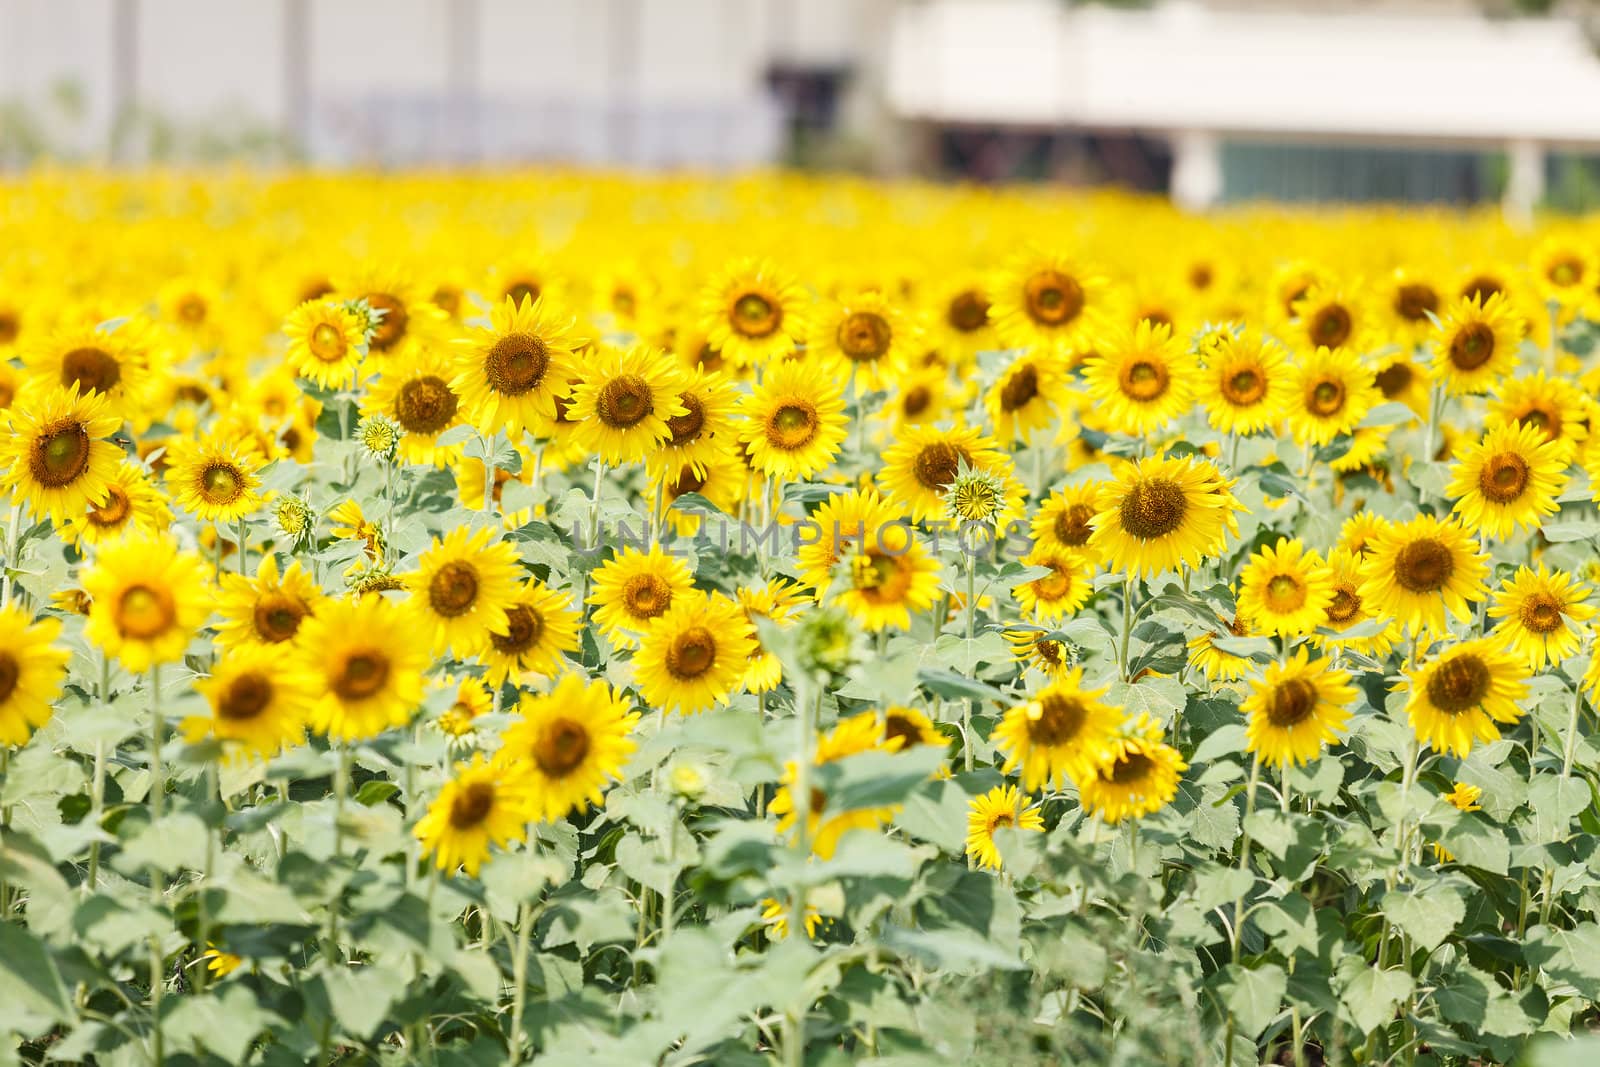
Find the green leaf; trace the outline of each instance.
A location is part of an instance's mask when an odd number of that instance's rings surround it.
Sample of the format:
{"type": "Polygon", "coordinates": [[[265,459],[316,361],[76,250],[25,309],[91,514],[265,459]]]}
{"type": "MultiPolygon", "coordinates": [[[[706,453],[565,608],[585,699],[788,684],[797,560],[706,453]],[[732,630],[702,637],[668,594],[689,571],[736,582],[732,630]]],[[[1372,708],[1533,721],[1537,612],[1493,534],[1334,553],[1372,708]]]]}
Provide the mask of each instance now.
{"type": "Polygon", "coordinates": [[[1224,970],[1218,986],[1224,1006],[1234,1019],[1239,1031],[1250,1037],[1258,1037],[1277,1015],[1287,987],[1287,974],[1282,968],[1274,964],[1265,964],[1253,969],[1247,969],[1237,964],[1230,964],[1224,970]]]}
{"type": "Polygon", "coordinates": [[[1528,800],[1533,815],[1531,840],[1538,843],[1551,843],[1564,840],[1571,834],[1573,819],[1589,805],[1591,798],[1590,790],[1585,781],[1546,774],[1535,776],[1529,787],[1528,800]]]}
{"type": "Polygon", "coordinates": [[[0,923],[0,1004],[4,1005],[4,1020],[13,1030],[31,1034],[41,1032],[52,1024],[71,1020],[75,1013],[55,961],[44,945],[22,926],[13,922],[0,923]]]}
{"type": "Polygon", "coordinates": [[[241,984],[231,984],[223,987],[217,995],[188,995],[177,999],[161,1024],[169,1052],[188,1051],[203,1060],[208,1052],[230,1063],[244,1063],[257,1036],[278,1018],[262,1008],[248,988],[241,984]]]}
{"type": "Polygon", "coordinates": [[[1502,830],[1470,812],[1445,832],[1440,841],[1441,846],[1451,854],[1457,864],[1503,875],[1509,871],[1510,849],[1508,839],[1502,830]]]}
{"type": "Polygon", "coordinates": [[[1542,969],[1558,981],[1569,983],[1581,989],[1593,990],[1600,981],[1600,926],[1590,920],[1568,930],[1539,926],[1530,931],[1524,944],[1523,953],[1529,964],[1542,969]]]}
{"type": "Polygon", "coordinates": [[[900,804],[945,764],[945,752],[941,747],[928,745],[894,753],[878,751],[867,752],[826,763],[814,768],[815,784],[826,797],[826,811],[835,813],[900,804]]]}
{"type": "Polygon", "coordinates": [[[1600,536],[1600,520],[1590,519],[1566,519],[1561,521],[1547,524],[1542,527],[1540,532],[1550,543],[1561,543],[1587,540],[1600,536]]]}
{"type": "Polygon", "coordinates": [[[1420,882],[1407,890],[1390,892],[1382,900],[1382,910],[1391,921],[1410,936],[1418,948],[1430,951],[1444,941],[1465,917],[1467,907],[1460,887],[1450,882],[1435,880],[1430,883],[1420,882]]]}
{"type": "Polygon", "coordinates": [[[354,799],[364,806],[371,807],[385,802],[399,793],[399,787],[391,782],[375,779],[371,779],[361,785],[354,794],[354,799]]]}
{"type": "Polygon", "coordinates": [[[1338,970],[1340,999],[1363,1034],[1373,1032],[1392,1019],[1399,1004],[1411,993],[1413,986],[1411,975],[1400,969],[1379,969],[1368,964],[1365,959],[1352,955],[1341,960],[1338,970]]]}
{"type": "Polygon", "coordinates": [[[1006,694],[996,687],[950,670],[931,668],[924,668],[918,671],[918,680],[933,694],[947,700],[959,701],[966,700],[1006,702],[1010,699],[1006,694]]]}
{"type": "Polygon", "coordinates": [[[370,1037],[384,1018],[403,987],[385,968],[368,967],[349,970],[333,970],[323,973],[320,979],[339,1031],[355,1039],[364,1040],[370,1037]]]}

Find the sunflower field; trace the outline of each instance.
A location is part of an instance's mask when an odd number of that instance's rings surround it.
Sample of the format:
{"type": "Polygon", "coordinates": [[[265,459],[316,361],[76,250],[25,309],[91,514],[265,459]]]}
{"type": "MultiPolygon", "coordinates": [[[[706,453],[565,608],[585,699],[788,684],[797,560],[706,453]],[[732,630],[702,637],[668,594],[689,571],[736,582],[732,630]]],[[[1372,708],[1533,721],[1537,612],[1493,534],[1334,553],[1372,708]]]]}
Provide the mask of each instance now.
{"type": "Polygon", "coordinates": [[[1553,219],[1525,233],[1488,214],[1242,209],[1193,218],[1151,199],[763,175],[721,179],[559,172],[332,176],[38,172],[9,179],[0,196],[0,747],[0,1060],[22,1063],[877,1064],[1593,1064],[1600,1056],[1600,619],[1600,223],[1553,219]]]}

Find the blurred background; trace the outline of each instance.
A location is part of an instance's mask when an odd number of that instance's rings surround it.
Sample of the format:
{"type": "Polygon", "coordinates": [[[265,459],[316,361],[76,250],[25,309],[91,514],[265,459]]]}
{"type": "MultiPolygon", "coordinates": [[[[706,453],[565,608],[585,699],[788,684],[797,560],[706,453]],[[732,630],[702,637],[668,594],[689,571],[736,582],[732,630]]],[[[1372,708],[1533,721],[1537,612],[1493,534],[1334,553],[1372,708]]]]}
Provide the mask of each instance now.
{"type": "Polygon", "coordinates": [[[540,163],[721,170],[775,165],[973,182],[1044,181],[1164,191],[1189,208],[1255,199],[1501,203],[1510,214],[1600,207],[1600,7],[1596,0],[1259,0],[1074,3],[1067,0],[0,0],[0,168],[21,168],[43,160],[129,164],[224,161],[382,167],[540,163]]]}

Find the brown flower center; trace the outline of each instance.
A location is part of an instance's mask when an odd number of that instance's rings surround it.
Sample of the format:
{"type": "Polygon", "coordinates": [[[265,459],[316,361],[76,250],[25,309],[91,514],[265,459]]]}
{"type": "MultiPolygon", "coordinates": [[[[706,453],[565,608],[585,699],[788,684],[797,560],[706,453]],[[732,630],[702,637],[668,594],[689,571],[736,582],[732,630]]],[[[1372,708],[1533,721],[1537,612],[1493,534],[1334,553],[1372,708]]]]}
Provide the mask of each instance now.
{"type": "Polygon", "coordinates": [[[527,651],[537,644],[544,630],[544,621],[541,614],[527,604],[517,604],[507,610],[506,633],[490,632],[489,639],[494,650],[505,655],[517,655],[527,651]]]}
{"type": "Polygon", "coordinates": [[[314,327],[307,340],[307,346],[312,355],[320,361],[330,363],[338,362],[344,358],[348,349],[344,336],[334,325],[324,322],[314,327]]]}
{"type": "Polygon", "coordinates": [[[1444,713],[1456,715],[1479,706],[1488,692],[1492,678],[1487,665],[1476,654],[1466,653],[1449,660],[1439,666],[1427,682],[1426,693],[1431,703],[1444,713]]]}
{"type": "MultiPolygon", "coordinates": [[[[915,418],[927,410],[933,401],[933,392],[927,386],[918,384],[906,391],[901,399],[901,411],[907,418],[915,418]]],[[[0,403],[0,408],[4,407],[5,403],[0,403]]]]}
{"type": "Polygon", "coordinates": [[[1304,604],[1307,596],[1307,587],[1293,575],[1279,574],[1274,576],[1265,584],[1264,599],[1269,609],[1276,613],[1285,613],[1297,610],[1304,604]]]}
{"type": "Polygon", "coordinates": [[[1340,626],[1356,618],[1361,609],[1362,601],[1354,586],[1346,584],[1336,586],[1332,602],[1327,610],[1330,622],[1340,626]]]}
{"type": "Polygon", "coordinates": [[[1053,526],[1053,531],[1057,539],[1063,544],[1070,547],[1078,547],[1086,544],[1092,533],[1091,521],[1095,513],[1092,508],[1082,502],[1075,502],[1062,509],[1056,516],[1053,526]]]}
{"type": "Polygon", "coordinates": [[[1519,618],[1526,629],[1541,635],[1551,633],[1563,627],[1563,603],[1549,593],[1540,592],[1529,596],[1520,607],[1519,618]]]}
{"type": "Polygon", "coordinates": [[[1306,406],[1312,414],[1322,417],[1330,417],[1340,412],[1344,407],[1346,395],[1344,384],[1339,380],[1332,378],[1323,378],[1309,385],[1306,394],[1306,406]]]}
{"type": "Polygon", "coordinates": [[[267,709],[271,702],[273,694],[273,685],[268,677],[258,672],[248,672],[237,677],[230,683],[219,699],[216,708],[219,717],[231,721],[241,721],[254,719],[267,709]]]}
{"type": "Polygon", "coordinates": [[[700,398],[691,393],[680,393],[679,402],[687,409],[685,414],[671,417],[665,421],[671,434],[670,444],[676,446],[685,446],[698,439],[705,424],[705,410],[700,398]]]}
{"type": "Polygon", "coordinates": [[[1142,784],[1155,769],[1155,762],[1143,753],[1135,751],[1125,753],[1108,768],[1103,768],[1101,772],[1102,779],[1119,786],[1128,787],[1136,787],[1142,784]]]}
{"type": "Polygon", "coordinates": [[[449,823],[454,830],[469,830],[479,825],[487,818],[493,807],[495,798],[495,787],[491,781],[473,781],[459,788],[452,799],[449,815],[449,823]]]}
{"type": "Polygon", "coordinates": [[[1420,283],[1410,283],[1399,286],[1394,295],[1393,306],[1396,313],[1402,318],[1410,322],[1425,322],[1428,313],[1436,312],[1438,307],[1438,296],[1431,286],[1420,283]]]}
{"type": "Polygon", "coordinates": [[[399,390],[395,403],[395,418],[407,432],[423,436],[437,435],[451,424],[458,410],[458,399],[445,380],[432,374],[406,381],[399,390]]]}
{"type": "Polygon", "coordinates": [[[1072,277],[1055,270],[1043,270],[1031,275],[1024,284],[1024,300],[1026,312],[1036,323],[1051,327],[1061,326],[1075,319],[1083,309],[1084,294],[1080,283],[1072,277]]]}
{"type": "Polygon", "coordinates": [[[667,670],[675,679],[686,680],[696,678],[712,668],[716,660],[717,645],[714,637],[708,629],[702,626],[692,626],[674,637],[666,651],[665,664],[667,670]]]}
{"type": "Polygon", "coordinates": [[[1318,703],[1317,689],[1313,684],[1302,678],[1288,678],[1280,681],[1273,689],[1267,701],[1265,711],[1268,721],[1275,727],[1288,730],[1311,717],[1318,703]]]}
{"type": "Polygon", "coordinates": [[[900,740],[899,750],[905,750],[921,744],[921,734],[918,725],[906,716],[894,713],[888,713],[885,720],[885,740],[889,742],[900,740]]]}
{"type": "Polygon", "coordinates": [[[1140,359],[1125,365],[1120,373],[1119,386],[1124,395],[1138,402],[1149,402],[1162,396],[1167,390],[1170,379],[1169,371],[1164,364],[1148,360],[1140,359]]]}
{"type": "Polygon", "coordinates": [[[841,322],[836,332],[836,342],[845,356],[853,362],[874,362],[887,355],[892,343],[892,329],[888,321],[880,315],[870,312],[852,312],[841,322]]]}
{"type": "Polygon", "coordinates": [[[733,301],[730,323],[735,331],[746,337],[759,338],[768,336],[779,328],[783,317],[782,308],[760,293],[746,292],[733,301]]]}
{"type": "Polygon", "coordinates": [[[1459,329],[1451,340],[1448,352],[1449,361],[1460,371],[1471,371],[1480,368],[1490,360],[1495,351],[1495,337],[1492,328],[1484,322],[1471,322],[1459,329]]]}
{"type": "Polygon", "coordinates": [[[132,506],[130,498],[120,486],[113,484],[107,486],[107,496],[102,504],[90,507],[86,520],[94,526],[104,529],[113,529],[124,523],[131,516],[132,506]]]}
{"type": "Polygon", "coordinates": [[[121,376],[121,365],[111,354],[98,347],[90,346],[72,349],[62,359],[61,385],[69,387],[77,383],[80,393],[98,392],[107,393],[119,383],[121,376]]]}
{"type": "Polygon", "coordinates": [[[652,414],[654,409],[652,394],[648,383],[636,375],[623,375],[606,382],[599,391],[596,400],[596,414],[606,425],[615,429],[628,429],[652,414]]]}
{"type": "Polygon", "coordinates": [[[7,345],[13,343],[20,332],[20,324],[17,314],[8,310],[0,310],[0,345],[7,345]]]}
{"type": "Polygon", "coordinates": [[[20,664],[15,655],[7,651],[0,651],[0,707],[5,703],[16,689],[20,678],[21,669],[20,664]]]}
{"type": "Polygon", "coordinates": [[[1563,256],[1553,260],[1549,265],[1546,271],[1546,278],[1558,287],[1566,287],[1574,285],[1580,280],[1583,272],[1583,265],[1576,257],[1568,256],[1563,256]]]}
{"type": "Polygon", "coordinates": [[[1523,495],[1528,486],[1531,472],[1528,463],[1519,454],[1507,452],[1494,454],[1484,465],[1479,475],[1479,488],[1485,498],[1497,504],[1505,504],[1516,500],[1523,495]]]}
{"type": "Polygon", "coordinates": [[[429,603],[436,613],[447,618],[453,618],[465,614],[473,607],[477,599],[479,588],[479,580],[477,570],[467,561],[453,560],[442,565],[430,580],[428,587],[429,603]]]}
{"type": "Polygon", "coordinates": [[[1469,299],[1478,299],[1480,303],[1485,302],[1491,297],[1502,292],[1503,288],[1497,279],[1486,275],[1473,277],[1461,290],[1461,295],[1469,299]]]}
{"type": "Polygon", "coordinates": [[[947,322],[955,330],[962,333],[969,333],[981,329],[987,324],[990,306],[989,302],[976,290],[965,290],[952,298],[947,308],[947,322]]]}
{"type": "Polygon", "coordinates": [[[536,279],[522,278],[513,281],[504,288],[503,296],[510,297],[518,307],[539,300],[542,293],[542,287],[536,279]]]}
{"type": "Polygon", "coordinates": [[[1396,556],[1394,567],[1394,578],[1405,589],[1414,593],[1433,593],[1443,589],[1453,573],[1455,565],[1453,555],[1447,546],[1434,538],[1423,538],[1404,545],[1396,556]]]}
{"type": "Polygon", "coordinates": [[[1034,580],[1031,584],[1031,588],[1036,598],[1046,602],[1052,602],[1066,598],[1073,590],[1073,575],[1071,569],[1061,561],[1053,559],[1047,563],[1052,573],[1034,580]]]}
{"type": "Polygon", "coordinates": [[[505,396],[519,396],[539,387],[549,369],[550,359],[548,348],[542,339],[526,333],[510,333],[497,340],[484,358],[484,375],[492,390],[505,396]]]}
{"type": "Polygon", "coordinates": [[[226,505],[238,499],[244,491],[244,480],[242,472],[233,464],[224,462],[214,462],[204,467],[199,480],[200,492],[207,502],[214,505],[226,505]]]}
{"type": "Polygon", "coordinates": [[[1415,378],[1415,374],[1409,362],[1402,360],[1393,363],[1386,367],[1376,375],[1375,382],[1385,398],[1392,400],[1402,395],[1411,385],[1415,378]]]}
{"type": "Polygon", "coordinates": [[[1255,367],[1237,367],[1222,378],[1219,389],[1229,402],[1237,406],[1250,406],[1260,402],[1267,392],[1267,382],[1265,376],[1255,367]]]}
{"type": "Polygon", "coordinates": [[[1077,737],[1088,717],[1088,709],[1079,697],[1058,693],[1045,693],[1039,700],[1040,713],[1038,718],[1029,717],[1026,721],[1028,735],[1031,742],[1044,747],[1052,747],[1067,744],[1077,737]]]}
{"type": "Polygon", "coordinates": [[[925,446],[917,453],[912,465],[914,476],[923,487],[934,492],[941,492],[953,482],[963,462],[971,464],[971,456],[965,449],[945,441],[938,441],[925,446]]]}
{"type": "Polygon", "coordinates": [[[409,319],[408,311],[397,297],[386,293],[368,293],[365,298],[369,307],[384,313],[373,331],[369,347],[380,352],[385,352],[399,344],[406,335],[409,319]]]}
{"type": "Polygon", "coordinates": [[[91,440],[85,426],[76,420],[68,419],[52,423],[43,428],[35,438],[29,451],[29,466],[33,479],[46,488],[59,488],[73,483],[88,469],[91,452],[91,440]]]}
{"type": "Polygon", "coordinates": [[[118,628],[123,636],[139,640],[147,640],[162,635],[176,623],[176,608],[170,593],[163,589],[143,584],[133,584],[123,591],[118,600],[115,619],[118,628]]]}
{"type": "Polygon", "coordinates": [[[1008,412],[1014,412],[1024,407],[1039,394],[1038,371],[1030,362],[1018,368],[1007,376],[1000,390],[1000,400],[1002,409],[1008,412]]]}
{"type": "Polygon", "coordinates": [[[815,407],[805,400],[791,400],[780,405],[767,420],[766,435],[770,444],[779,450],[792,451],[802,448],[811,442],[820,430],[820,421],[815,407]]]}
{"type": "Polygon", "coordinates": [[[622,598],[631,616],[639,620],[654,618],[665,612],[671,604],[672,594],[670,586],[658,576],[651,574],[640,574],[629,577],[622,588],[622,598]]]}
{"type": "Polygon", "coordinates": [[[1128,491],[1121,503],[1119,510],[1120,523],[1124,531],[1137,538],[1148,541],[1170,534],[1182,524],[1188,506],[1182,486],[1171,479],[1156,477],[1138,481],[1128,491]]]}
{"type": "Polygon", "coordinates": [[[298,631],[301,622],[310,612],[305,603],[298,598],[280,590],[263,594],[257,601],[252,614],[253,626],[258,637],[265,643],[280,643],[292,639],[298,631]]]}
{"type": "Polygon", "coordinates": [[[1352,330],[1352,319],[1348,310],[1341,305],[1333,304],[1319,309],[1314,313],[1310,325],[1310,335],[1314,344],[1334,348],[1344,345],[1350,338],[1352,330]]]}
{"type": "Polygon", "coordinates": [[[543,773],[549,777],[560,778],[566,777],[583,764],[591,746],[589,732],[582,723],[567,718],[556,718],[545,727],[534,747],[533,753],[535,761],[543,773]]]}
{"type": "Polygon", "coordinates": [[[361,700],[371,697],[382,690],[389,676],[390,664],[388,656],[379,649],[354,649],[345,653],[329,687],[344,700],[361,700]]]}

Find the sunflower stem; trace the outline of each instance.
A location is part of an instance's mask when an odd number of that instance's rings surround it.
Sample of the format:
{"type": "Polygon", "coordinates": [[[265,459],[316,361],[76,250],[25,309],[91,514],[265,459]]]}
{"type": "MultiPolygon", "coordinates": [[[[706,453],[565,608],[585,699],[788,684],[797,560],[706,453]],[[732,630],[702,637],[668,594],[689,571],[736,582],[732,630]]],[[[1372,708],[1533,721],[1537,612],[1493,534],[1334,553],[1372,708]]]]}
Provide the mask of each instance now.
{"type": "MultiPolygon", "coordinates": [[[[966,600],[967,610],[965,640],[965,653],[967,657],[969,675],[976,675],[976,662],[972,652],[977,606],[975,591],[975,577],[976,555],[968,550],[966,554],[966,600]]],[[[974,768],[974,758],[971,719],[974,700],[963,701],[962,716],[962,726],[964,771],[971,772],[974,768]]]]}
{"type": "MultiPolygon", "coordinates": [[[[101,843],[98,836],[104,817],[104,792],[106,773],[105,746],[103,740],[97,739],[95,745],[91,787],[91,821],[98,834],[90,843],[90,847],[86,885],[88,894],[92,894],[97,888],[101,850],[101,843]]],[[[100,656],[100,672],[97,693],[99,703],[103,706],[110,702],[110,658],[102,652],[100,656]]]]}
{"type": "MultiPolygon", "coordinates": [[[[151,725],[150,742],[150,766],[151,772],[150,795],[151,824],[159,823],[164,814],[165,784],[161,752],[163,737],[163,721],[160,697],[160,665],[151,665],[148,677],[151,725]]],[[[152,1020],[152,1062],[158,1066],[164,1063],[164,1040],[161,1028],[161,1009],[164,981],[164,955],[159,934],[152,934],[149,943],[150,954],[149,961],[150,1008],[152,1020]]],[[[149,874],[152,906],[159,912],[165,901],[164,877],[158,865],[152,865],[149,874]]]]}
{"type": "Polygon", "coordinates": [[[1130,681],[1129,662],[1129,649],[1133,618],[1132,604],[1135,580],[1131,573],[1125,577],[1123,596],[1123,612],[1118,657],[1119,673],[1124,681],[1130,681]]]}
{"type": "MultiPolygon", "coordinates": [[[[1571,707],[1567,735],[1564,741],[1561,777],[1564,780],[1570,777],[1575,755],[1576,743],[1583,700],[1583,687],[1581,682],[1576,684],[1571,707]]],[[[1600,654],[1600,647],[1596,647],[1596,654],[1600,654]]]]}
{"type": "Polygon", "coordinates": [[[0,606],[10,605],[12,593],[11,571],[18,569],[21,562],[20,555],[22,512],[21,502],[17,501],[12,505],[7,527],[7,544],[4,565],[0,570],[0,606]]]}
{"type": "Polygon", "coordinates": [[[492,436],[485,436],[480,433],[479,437],[482,444],[483,460],[485,471],[483,510],[488,513],[494,513],[496,506],[494,495],[496,467],[492,436]]]}
{"type": "MultiPolygon", "coordinates": [[[[349,747],[339,743],[336,753],[336,768],[333,786],[334,818],[334,860],[342,859],[345,801],[351,769],[349,747]]],[[[328,911],[327,950],[334,962],[342,963],[338,947],[342,890],[329,902],[328,911]]]]}
{"type": "Polygon", "coordinates": [[[1544,369],[1546,373],[1551,375],[1555,373],[1558,355],[1559,317],[1560,303],[1555,300],[1549,300],[1547,305],[1549,324],[1549,335],[1544,354],[1544,369]]]}
{"type": "MultiPolygon", "coordinates": [[[[813,678],[808,681],[815,694],[801,693],[796,702],[796,744],[795,777],[791,792],[791,809],[795,818],[795,849],[798,860],[794,869],[800,873],[810,853],[810,773],[816,721],[820,714],[823,692],[820,680],[813,678]]],[[[783,1042],[785,1067],[803,1067],[808,1005],[797,998],[785,1012],[783,1042]]],[[[804,936],[806,929],[806,902],[804,885],[798,873],[790,887],[788,930],[790,938],[804,936]]]]}
{"type": "Polygon", "coordinates": [[[518,909],[517,930],[513,948],[513,988],[512,1011],[508,1040],[509,1048],[508,1062],[514,1065],[523,1062],[523,1020],[525,1008],[527,983],[526,978],[530,933],[533,923],[527,902],[521,902],[518,909]]]}
{"type": "Polygon", "coordinates": [[[237,544],[238,564],[238,574],[242,576],[246,575],[247,539],[247,526],[248,520],[242,516],[238,520],[237,528],[238,534],[237,544]]]}
{"type": "MultiPolygon", "coordinates": [[[[217,827],[206,826],[206,848],[201,878],[195,900],[196,906],[197,946],[202,956],[200,964],[196,969],[195,985],[198,991],[204,992],[209,978],[208,969],[203,960],[203,955],[209,946],[210,922],[205,896],[214,872],[216,850],[219,844],[220,831],[217,827]]],[[[205,772],[206,794],[207,800],[221,804],[221,792],[216,761],[208,761],[205,772]]]]}
{"type": "MultiPolygon", "coordinates": [[[[11,887],[8,880],[0,874],[0,920],[9,922],[11,918],[11,887]]],[[[9,784],[10,745],[0,746],[0,789],[9,784]]],[[[10,827],[11,810],[8,804],[0,810],[0,828],[8,832],[10,827]]]]}

